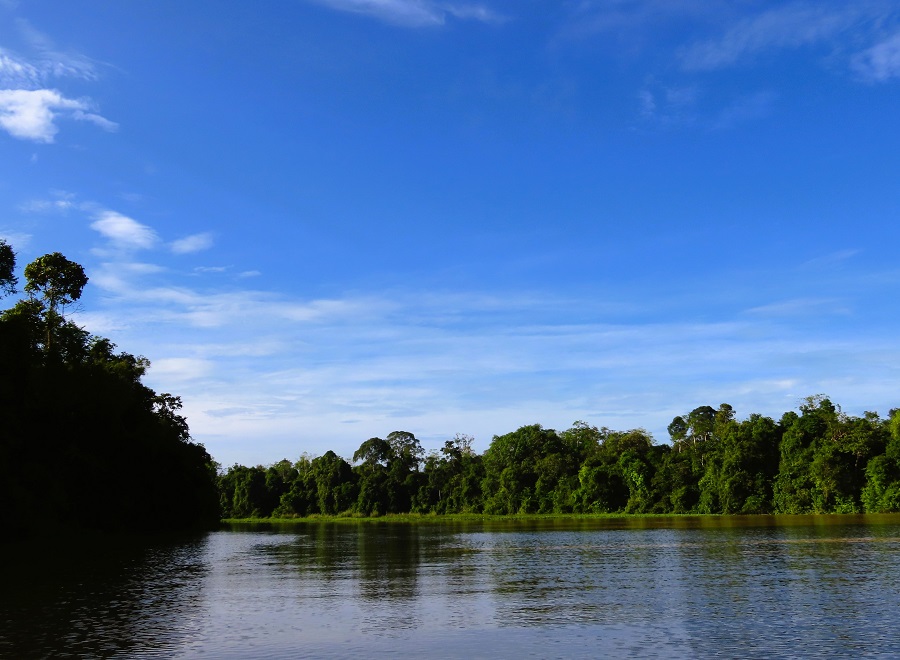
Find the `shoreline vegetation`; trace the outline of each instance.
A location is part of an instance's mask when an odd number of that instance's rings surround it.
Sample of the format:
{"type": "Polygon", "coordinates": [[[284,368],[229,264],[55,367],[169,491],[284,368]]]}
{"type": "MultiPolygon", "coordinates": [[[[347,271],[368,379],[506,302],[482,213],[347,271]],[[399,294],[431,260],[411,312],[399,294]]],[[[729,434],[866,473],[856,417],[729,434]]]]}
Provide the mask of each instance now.
{"type": "MultiPolygon", "coordinates": [[[[88,280],[82,267],[56,251],[36,259],[24,268],[26,297],[0,314],[0,496],[4,537],[92,530],[116,532],[182,530],[214,527],[220,518],[216,484],[216,464],[203,446],[191,439],[179,396],[154,391],[140,382],[150,364],[146,358],[118,351],[110,340],[95,336],[66,318],[66,310],[77,303],[88,280]]],[[[6,242],[0,239],[0,296],[16,292],[15,253],[6,242]]]]}
{"type": "MultiPolygon", "coordinates": [[[[489,522],[521,521],[526,522],[597,520],[668,518],[679,518],[696,517],[696,514],[670,514],[661,516],[657,514],[623,514],[611,513],[589,514],[493,514],[459,513],[442,514],[432,513],[404,513],[369,516],[348,512],[336,515],[314,514],[305,517],[265,518],[227,518],[220,521],[225,525],[255,525],[259,524],[290,525],[317,523],[365,523],[369,522],[418,524],[422,523],[489,522]]],[[[710,514],[706,517],[721,516],[720,514],[710,514]]]]}
{"type": "MultiPolygon", "coordinates": [[[[900,511],[900,409],[890,410],[886,419],[871,411],[860,417],[849,416],[824,395],[811,396],[776,420],[756,413],[739,420],[730,404],[703,405],[673,419],[668,427],[669,443],[660,444],[643,428],[618,431],[579,422],[561,433],[535,423],[493,438],[486,452],[474,452],[472,437],[459,434],[428,455],[414,434],[402,430],[365,440],[349,461],[332,452],[264,466],[232,466],[223,471],[202,445],[192,439],[177,396],[153,391],[141,382],[150,361],[118,350],[110,340],[89,333],[66,318],[66,309],[77,302],[88,279],[82,267],[57,252],[40,257],[24,268],[26,297],[0,314],[0,497],[5,504],[2,522],[8,530],[38,531],[52,524],[63,528],[112,530],[212,528],[223,521],[358,520],[456,520],[535,516],[888,513],[900,511]]],[[[16,292],[15,252],[0,238],[0,296],[16,292]]]]}
{"type": "Polygon", "coordinates": [[[286,459],[269,466],[232,466],[218,476],[220,504],[225,520],[285,520],[329,516],[336,520],[362,518],[384,520],[386,515],[470,515],[474,516],[577,515],[859,514],[900,512],[900,409],[891,410],[886,420],[873,411],[858,417],[847,415],[824,395],[807,397],[797,411],[786,411],[778,421],[755,413],[740,421],[731,405],[702,406],[674,419],[669,426],[670,444],[658,444],[644,429],[617,431],[577,422],[563,433],[534,424],[493,438],[484,454],[473,452],[471,437],[460,435],[446,441],[443,448],[427,455],[412,432],[399,431],[364,441],[349,462],[331,451],[315,458],[304,454],[296,463],[286,459]]]}
{"type": "Polygon", "coordinates": [[[651,522],[681,521],[698,522],[700,526],[735,526],[770,521],[777,523],[794,524],[805,521],[828,524],[846,524],[850,521],[870,522],[882,519],[893,523],[900,522],[900,512],[883,513],[729,514],[670,513],[666,514],[638,513],[536,514],[446,514],[426,513],[388,514],[376,516],[365,516],[358,514],[329,515],[315,514],[304,517],[280,518],[225,518],[220,522],[226,526],[249,526],[264,525],[287,526],[326,523],[351,523],[432,524],[455,523],[532,523],[603,522],[619,521],[634,522],[644,521],[651,522]]]}

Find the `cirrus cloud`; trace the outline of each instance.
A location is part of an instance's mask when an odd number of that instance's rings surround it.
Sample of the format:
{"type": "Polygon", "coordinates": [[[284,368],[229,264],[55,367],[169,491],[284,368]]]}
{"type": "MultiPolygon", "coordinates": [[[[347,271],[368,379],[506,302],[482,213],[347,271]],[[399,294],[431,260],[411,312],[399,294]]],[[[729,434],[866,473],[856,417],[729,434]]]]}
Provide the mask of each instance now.
{"type": "Polygon", "coordinates": [[[92,82],[98,78],[94,61],[78,53],[67,53],[57,50],[49,38],[33,28],[27,21],[19,19],[15,24],[30,46],[31,56],[26,58],[0,46],[0,127],[15,138],[43,143],[53,143],[58,130],[57,121],[60,117],[92,123],[107,131],[116,131],[119,125],[96,113],[89,98],[68,98],[56,89],[50,88],[50,79],[75,79],[92,82]]]}
{"type": "Polygon", "coordinates": [[[893,36],[879,43],[858,55],[854,63],[854,69],[866,79],[877,82],[883,82],[896,77],[900,77],[900,31],[893,36]]]}
{"type": "Polygon", "coordinates": [[[201,251],[210,248],[213,244],[213,235],[208,232],[191,235],[174,241],[170,245],[171,251],[176,254],[187,254],[201,251]]]}
{"type": "Polygon", "coordinates": [[[148,249],[153,247],[159,240],[157,235],[151,228],[115,211],[102,211],[97,214],[97,219],[90,226],[112,242],[117,247],[127,249],[148,249]]]}
{"type": "Polygon", "coordinates": [[[19,88],[28,88],[39,86],[43,76],[40,68],[15,56],[15,55],[4,49],[0,48],[0,85],[19,88]]]}
{"type": "Polygon", "coordinates": [[[801,3],[794,3],[770,10],[737,22],[720,38],[695,44],[682,53],[682,65],[689,70],[712,70],[730,66],[764,52],[785,49],[794,49],[815,44],[832,38],[858,24],[865,16],[851,8],[840,11],[833,11],[826,7],[801,3]]]}
{"type": "Polygon", "coordinates": [[[430,0],[309,0],[335,10],[371,16],[393,24],[409,27],[421,27],[441,25],[445,23],[448,15],[459,19],[475,20],[483,22],[496,22],[501,20],[499,15],[484,6],[465,4],[454,2],[437,2],[430,0]]]}

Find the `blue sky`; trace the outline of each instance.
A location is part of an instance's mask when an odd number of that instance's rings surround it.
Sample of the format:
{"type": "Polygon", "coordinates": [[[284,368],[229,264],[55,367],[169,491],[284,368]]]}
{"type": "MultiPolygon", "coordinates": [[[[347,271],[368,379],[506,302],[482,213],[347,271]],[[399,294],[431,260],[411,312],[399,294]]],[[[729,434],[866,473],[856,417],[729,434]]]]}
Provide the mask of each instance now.
{"type": "Polygon", "coordinates": [[[662,443],[670,419],[701,405],[733,404],[740,418],[755,412],[778,416],[811,394],[826,393],[850,414],[900,407],[900,269],[896,256],[900,202],[900,8],[895,1],[785,2],[693,0],[303,0],[122,3],[0,0],[0,234],[16,247],[20,265],[56,250],[84,265],[91,280],[75,318],[87,328],[152,361],[147,384],[182,396],[193,435],[224,465],[265,463],[333,450],[348,458],[366,438],[411,430],[431,450],[457,433],[471,434],[482,451],[494,436],[534,422],[562,430],[578,420],[615,429],[645,427],[662,443]]]}

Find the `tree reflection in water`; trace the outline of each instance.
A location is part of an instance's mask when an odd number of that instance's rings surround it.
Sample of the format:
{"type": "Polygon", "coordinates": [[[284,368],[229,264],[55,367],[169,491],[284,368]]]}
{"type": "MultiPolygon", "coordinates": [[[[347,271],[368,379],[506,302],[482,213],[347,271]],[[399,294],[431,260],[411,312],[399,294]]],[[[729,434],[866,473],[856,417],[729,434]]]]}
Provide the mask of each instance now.
{"type": "Polygon", "coordinates": [[[152,538],[80,537],[75,539],[62,536],[0,546],[3,586],[0,592],[0,657],[57,657],[63,654],[80,657],[172,652],[202,628],[203,608],[201,598],[204,574],[208,571],[205,556],[205,537],[152,538]]]}

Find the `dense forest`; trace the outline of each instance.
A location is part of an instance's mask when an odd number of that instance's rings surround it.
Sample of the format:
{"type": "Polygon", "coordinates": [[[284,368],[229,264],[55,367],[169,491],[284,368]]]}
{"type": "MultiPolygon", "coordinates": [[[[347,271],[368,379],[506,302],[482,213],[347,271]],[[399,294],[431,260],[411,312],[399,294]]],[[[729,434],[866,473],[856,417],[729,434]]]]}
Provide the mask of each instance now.
{"type": "Polygon", "coordinates": [[[378,515],[393,513],[476,513],[499,514],[538,513],[689,513],[716,514],[900,512],[900,410],[892,410],[887,420],[868,412],[861,417],[847,416],[825,396],[813,396],[778,420],[756,414],[739,421],[730,405],[700,406],[669,424],[670,444],[657,444],[645,430],[614,431],[578,422],[562,433],[533,424],[494,438],[483,455],[472,451],[472,438],[459,435],[428,456],[412,433],[398,432],[365,440],[352,457],[353,465],[330,450],[320,457],[303,456],[295,463],[285,460],[267,467],[233,466],[218,478],[221,505],[224,517],[297,517],[317,514],[378,515]]]}
{"type": "MultiPolygon", "coordinates": [[[[57,252],[36,259],[24,268],[26,297],[0,314],[0,497],[4,532],[93,528],[114,530],[180,528],[217,524],[219,517],[215,463],[203,447],[191,440],[179,398],[167,393],[158,394],[140,382],[150,362],[117,349],[108,339],[92,335],[65,317],[65,311],[79,300],[88,279],[82,267],[57,252]]],[[[5,241],[0,240],[0,296],[16,293],[15,253],[5,241]]]]}

